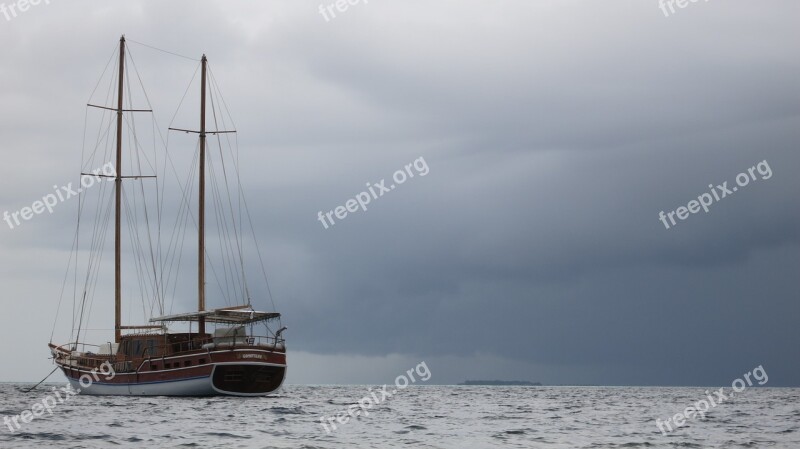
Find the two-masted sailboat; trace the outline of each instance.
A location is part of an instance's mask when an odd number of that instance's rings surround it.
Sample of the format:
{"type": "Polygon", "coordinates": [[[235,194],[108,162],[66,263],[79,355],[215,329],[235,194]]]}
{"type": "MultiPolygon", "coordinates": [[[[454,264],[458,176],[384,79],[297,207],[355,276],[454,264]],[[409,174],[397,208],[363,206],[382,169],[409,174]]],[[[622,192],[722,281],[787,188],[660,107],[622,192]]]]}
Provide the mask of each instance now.
{"type": "MultiPolygon", "coordinates": [[[[132,121],[127,116],[139,112],[153,112],[149,109],[134,109],[134,105],[126,104],[126,81],[130,81],[126,65],[126,40],[124,36],[119,41],[116,105],[87,105],[109,115],[109,139],[109,157],[115,152],[116,175],[109,177],[107,185],[114,190],[109,193],[107,202],[109,223],[113,204],[114,238],[114,340],[95,345],[80,341],[88,329],[84,316],[91,307],[89,301],[94,293],[101,257],[89,257],[91,265],[84,288],[78,288],[73,315],[72,341],[65,344],[49,344],[53,359],[72,385],[84,394],[111,395],[159,395],[192,396],[221,395],[258,396],[274,392],[282,385],[286,371],[286,349],[279,313],[253,310],[247,288],[238,289],[240,303],[220,308],[206,309],[206,261],[209,251],[206,247],[206,215],[207,139],[236,131],[206,128],[206,110],[209,69],[205,54],[200,61],[200,111],[199,130],[169,128],[197,135],[196,169],[189,170],[198,182],[196,216],[191,211],[182,218],[191,217],[197,228],[197,310],[189,313],[164,314],[163,298],[169,295],[166,285],[164,266],[148,271],[138,265],[148,257],[137,258],[135,262],[137,273],[148,276],[154,286],[150,291],[157,301],[148,323],[140,325],[123,325],[122,210],[133,206],[123,187],[124,181],[155,177],[131,172],[135,168],[129,165],[127,177],[123,166],[126,141],[133,147],[140,145],[135,136],[123,140],[123,129],[130,129],[132,121]],[[100,367],[113,367],[114,376],[99,377],[95,374],[100,367]],[[80,385],[81,377],[95,372],[91,386],[80,385]],[[170,333],[169,326],[189,328],[170,333]]],[[[150,253],[153,263],[171,257],[173,261],[180,258],[178,246],[170,244],[168,249],[158,248],[150,253]]],[[[235,232],[236,243],[224,242],[226,251],[242,251],[241,221],[227,228],[235,232]]],[[[103,233],[94,233],[91,251],[99,251],[103,233]]],[[[95,213],[95,221],[104,226],[103,214],[95,213]]],[[[182,199],[189,203],[190,194],[188,185],[182,199]]],[[[234,270],[233,263],[224,267],[225,274],[234,270]]],[[[244,258],[240,255],[233,258],[242,265],[244,258]]],[[[214,201],[225,197],[217,194],[214,201]]],[[[133,215],[126,209],[126,216],[133,215]]]]}

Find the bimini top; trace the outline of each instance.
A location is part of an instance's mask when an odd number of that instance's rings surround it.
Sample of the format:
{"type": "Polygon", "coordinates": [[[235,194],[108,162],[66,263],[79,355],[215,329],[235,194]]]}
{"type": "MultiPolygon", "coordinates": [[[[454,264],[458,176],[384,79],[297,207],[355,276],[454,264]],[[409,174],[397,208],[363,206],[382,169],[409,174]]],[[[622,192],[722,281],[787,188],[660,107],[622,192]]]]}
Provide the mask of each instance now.
{"type": "Polygon", "coordinates": [[[199,321],[202,317],[208,323],[246,324],[275,319],[281,317],[280,313],[272,312],[263,312],[252,310],[251,306],[241,306],[237,307],[231,307],[206,311],[171,315],[151,318],[149,322],[172,322],[187,321],[194,322],[199,321]]]}

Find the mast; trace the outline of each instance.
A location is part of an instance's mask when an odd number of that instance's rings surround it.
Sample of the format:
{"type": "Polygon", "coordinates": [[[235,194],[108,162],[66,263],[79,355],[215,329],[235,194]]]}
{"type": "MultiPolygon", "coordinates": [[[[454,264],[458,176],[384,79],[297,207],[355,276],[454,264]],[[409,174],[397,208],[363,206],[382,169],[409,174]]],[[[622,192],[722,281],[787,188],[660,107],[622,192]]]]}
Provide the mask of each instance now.
{"type": "Polygon", "coordinates": [[[121,207],[122,169],[121,165],[122,157],[122,129],[123,107],[124,79],[125,47],[125,38],[123,34],[120,40],[118,102],[117,113],[117,134],[116,163],[115,190],[115,342],[120,344],[121,338],[121,207]]]}
{"type": "MultiPolygon", "coordinates": [[[[199,167],[199,191],[198,250],[198,311],[201,312],[205,310],[205,200],[205,157],[206,135],[206,81],[207,59],[204,54],[202,58],[201,91],[200,142],[199,167]]],[[[200,316],[198,325],[200,336],[205,335],[205,318],[200,316]]]]}

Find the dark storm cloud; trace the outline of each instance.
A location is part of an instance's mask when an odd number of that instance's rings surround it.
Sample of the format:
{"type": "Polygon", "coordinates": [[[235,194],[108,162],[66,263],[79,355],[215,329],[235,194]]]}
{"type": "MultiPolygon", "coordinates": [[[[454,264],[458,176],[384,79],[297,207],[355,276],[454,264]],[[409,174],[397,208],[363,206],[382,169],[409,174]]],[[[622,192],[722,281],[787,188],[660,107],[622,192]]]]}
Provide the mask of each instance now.
{"type": "MultiPolygon", "coordinates": [[[[312,2],[262,5],[172,2],[111,6],[94,2],[55,4],[26,13],[0,31],[19,44],[3,50],[2,124],[6,187],[0,194],[4,208],[20,208],[74,175],[83,123],[82,108],[122,28],[131,38],[194,57],[207,52],[240,131],[243,177],[276,300],[305,366],[321,369],[337,362],[322,354],[342,354],[339,364],[364,367],[364,357],[405,366],[386,354],[440,361],[438,382],[456,382],[475,375],[530,378],[551,383],[724,384],[760,363],[769,369],[773,385],[798,384],[797,329],[798,208],[799,76],[795,3],[774,1],[769,7],[744,1],[698,4],[666,19],[654,3],[502,2],[490,5],[474,2],[370,2],[325,23],[312,2]],[[415,178],[327,230],[316,220],[318,211],[327,212],[422,155],[430,174],[415,178]],[[773,178],[758,181],[668,230],[658,220],[659,211],[671,211],[765,159],[773,170],[773,178]],[[79,31],[63,15],[91,23],[79,31]],[[473,367],[490,359],[497,371],[473,367]]],[[[60,211],[3,234],[7,273],[40,272],[38,293],[43,309],[54,304],[72,230],[72,212],[60,211]],[[31,248],[56,256],[43,267],[17,256],[31,248]]],[[[166,126],[196,64],[130,44],[162,126],[166,126]]],[[[352,369],[336,365],[335,381],[370,381],[352,369]]],[[[263,287],[254,286],[257,305],[269,307],[263,287]]],[[[329,380],[300,372],[298,380],[321,382],[329,380]]],[[[17,280],[8,293],[21,292],[29,284],[17,280]]],[[[40,351],[44,337],[29,349],[40,351]]]]}

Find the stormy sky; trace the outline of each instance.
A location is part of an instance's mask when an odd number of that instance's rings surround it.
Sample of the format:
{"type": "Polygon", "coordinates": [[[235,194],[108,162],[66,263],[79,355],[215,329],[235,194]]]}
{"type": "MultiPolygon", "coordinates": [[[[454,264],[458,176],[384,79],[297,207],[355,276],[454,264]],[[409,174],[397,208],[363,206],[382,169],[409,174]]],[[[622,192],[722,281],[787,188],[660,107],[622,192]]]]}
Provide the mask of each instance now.
{"type": "MultiPolygon", "coordinates": [[[[120,36],[193,58],[207,54],[238,129],[242,179],[276,305],[288,330],[289,383],[385,383],[424,360],[433,374],[429,383],[451,384],[470,379],[528,380],[551,384],[658,385],[725,385],[761,364],[769,375],[769,386],[800,385],[800,203],[797,199],[800,133],[800,4],[790,0],[697,2],[666,16],[656,1],[361,1],[326,21],[316,1],[108,1],[53,0],[0,19],[0,178],[2,211],[17,211],[79,176],[86,103],[120,36]],[[326,229],[317,219],[384,178],[422,157],[429,169],[326,229]],[[758,171],[738,190],[666,228],[659,218],[723,184],[736,187],[736,176],[765,161],[771,176],[758,171]]],[[[74,232],[77,206],[70,200],[13,228],[0,222],[2,300],[0,381],[38,381],[52,369],[47,348],[74,232]]],[[[129,44],[161,127],[166,128],[198,63],[133,43],[129,44]]],[[[112,326],[113,278],[99,280],[100,301],[93,311],[97,327],[112,326]]],[[[253,303],[259,308],[272,308],[263,288],[253,285],[253,303]]],[[[59,343],[70,335],[62,313],[52,338],[59,343]]],[[[191,310],[194,297],[176,298],[179,308],[191,310]]]]}

